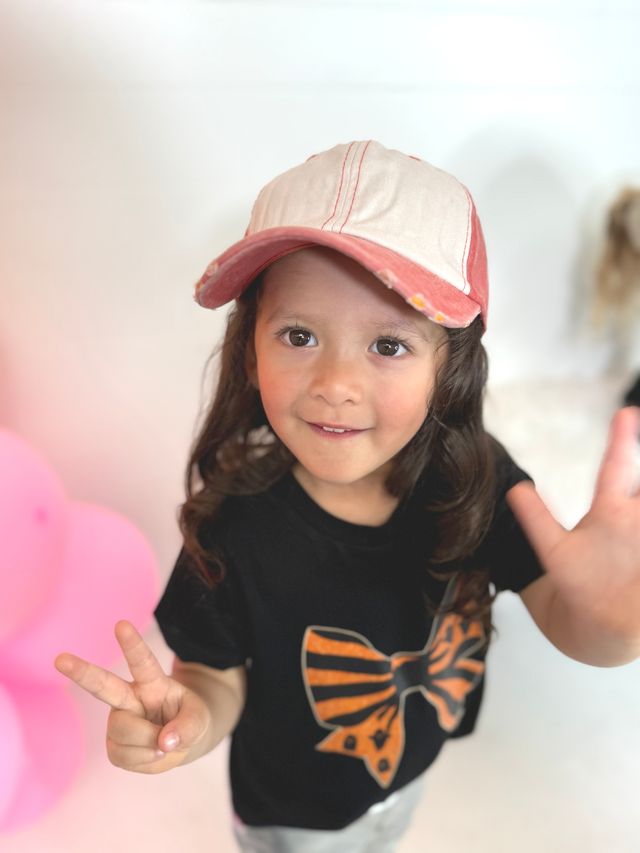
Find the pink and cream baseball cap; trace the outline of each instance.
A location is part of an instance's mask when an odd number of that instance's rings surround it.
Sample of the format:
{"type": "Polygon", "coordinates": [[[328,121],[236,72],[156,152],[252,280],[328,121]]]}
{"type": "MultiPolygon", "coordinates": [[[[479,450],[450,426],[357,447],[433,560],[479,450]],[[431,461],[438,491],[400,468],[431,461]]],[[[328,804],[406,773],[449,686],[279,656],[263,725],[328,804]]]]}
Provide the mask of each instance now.
{"type": "Polygon", "coordinates": [[[326,246],[354,259],[431,320],[450,328],[466,327],[480,314],[486,329],[488,294],[486,251],[481,227],[470,192],[456,178],[426,162],[369,140],[340,144],[277,176],[259,192],[245,236],[210,263],[196,286],[195,299],[201,306],[214,309],[238,297],[260,272],[282,256],[301,248],[314,245],[326,246]]]}

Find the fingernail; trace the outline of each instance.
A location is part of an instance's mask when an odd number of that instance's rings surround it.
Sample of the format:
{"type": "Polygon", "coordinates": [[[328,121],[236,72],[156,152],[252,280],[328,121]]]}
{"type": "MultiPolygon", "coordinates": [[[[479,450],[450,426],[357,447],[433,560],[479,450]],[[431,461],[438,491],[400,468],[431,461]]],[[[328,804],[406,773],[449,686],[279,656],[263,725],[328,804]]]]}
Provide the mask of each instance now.
{"type": "Polygon", "coordinates": [[[173,733],[169,735],[164,739],[165,748],[169,750],[173,749],[177,746],[179,742],[179,738],[177,734],[173,733]]]}

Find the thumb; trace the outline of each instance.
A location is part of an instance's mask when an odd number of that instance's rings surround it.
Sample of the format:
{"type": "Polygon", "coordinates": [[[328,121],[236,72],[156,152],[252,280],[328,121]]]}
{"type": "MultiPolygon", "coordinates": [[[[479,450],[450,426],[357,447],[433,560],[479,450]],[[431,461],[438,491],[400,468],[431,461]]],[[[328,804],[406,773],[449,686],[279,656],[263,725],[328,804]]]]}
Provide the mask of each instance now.
{"type": "Polygon", "coordinates": [[[175,717],[161,729],[158,735],[158,748],[165,752],[170,752],[178,750],[188,750],[200,740],[206,728],[207,722],[205,718],[204,704],[200,698],[194,694],[187,693],[184,698],[180,709],[175,717]]]}
{"type": "Polygon", "coordinates": [[[545,555],[549,553],[562,539],[566,534],[566,530],[553,516],[539,495],[534,485],[529,482],[520,482],[509,490],[506,495],[507,502],[525,533],[540,560],[544,562],[545,555]]]}

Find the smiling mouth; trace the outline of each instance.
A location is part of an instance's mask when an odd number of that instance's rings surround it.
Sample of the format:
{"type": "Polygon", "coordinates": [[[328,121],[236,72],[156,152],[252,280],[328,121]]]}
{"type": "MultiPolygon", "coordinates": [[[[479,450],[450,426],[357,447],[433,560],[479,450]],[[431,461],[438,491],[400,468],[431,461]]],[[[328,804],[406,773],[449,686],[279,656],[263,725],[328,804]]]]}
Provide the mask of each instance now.
{"type": "Polygon", "coordinates": [[[309,422],[309,425],[317,432],[330,436],[346,436],[359,434],[365,430],[341,426],[328,425],[309,422]]]}

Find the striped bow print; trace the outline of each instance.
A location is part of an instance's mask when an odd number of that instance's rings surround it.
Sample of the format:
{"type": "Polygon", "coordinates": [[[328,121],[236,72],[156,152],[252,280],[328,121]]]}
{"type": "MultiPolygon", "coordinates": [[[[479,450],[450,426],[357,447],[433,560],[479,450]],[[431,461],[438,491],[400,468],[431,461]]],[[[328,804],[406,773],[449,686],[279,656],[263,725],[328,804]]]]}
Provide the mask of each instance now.
{"type": "MultiPolygon", "coordinates": [[[[455,730],[465,711],[465,697],[481,679],[485,666],[480,651],[484,643],[485,633],[481,622],[450,613],[435,618],[426,645],[422,650],[414,652],[397,652],[390,657],[380,652],[361,634],[339,628],[311,626],[306,629],[302,649],[303,678],[312,710],[318,723],[332,732],[315,747],[321,751],[338,753],[361,759],[381,787],[387,788],[393,780],[403,754],[405,744],[404,703],[407,694],[419,690],[435,708],[439,725],[448,733],[455,730]]],[[[450,595],[452,579],[447,590],[450,595]]]]}

